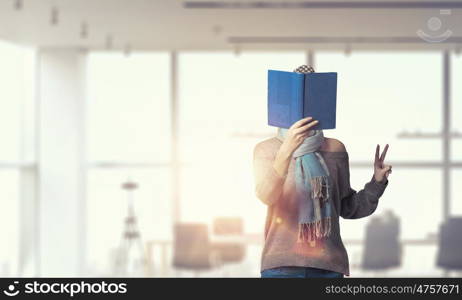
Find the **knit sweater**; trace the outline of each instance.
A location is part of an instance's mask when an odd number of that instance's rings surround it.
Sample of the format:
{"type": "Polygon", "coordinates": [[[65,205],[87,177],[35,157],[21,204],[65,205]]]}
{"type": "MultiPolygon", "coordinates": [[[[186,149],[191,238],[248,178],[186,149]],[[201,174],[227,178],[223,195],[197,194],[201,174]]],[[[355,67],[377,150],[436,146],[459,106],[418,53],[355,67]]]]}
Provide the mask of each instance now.
{"type": "Polygon", "coordinates": [[[341,239],[339,223],[339,216],[348,219],[362,218],[371,215],[376,209],[380,198],[388,184],[388,179],[384,183],[375,181],[374,176],[359,192],[350,187],[349,160],[348,152],[332,152],[320,151],[328,168],[332,184],[331,195],[332,206],[331,227],[330,237],[324,238],[313,247],[308,244],[297,243],[298,223],[298,207],[294,193],[295,189],[294,175],[295,158],[291,159],[287,175],[283,177],[278,174],[273,166],[274,159],[282,143],[276,136],[255,144],[254,153],[255,194],[267,207],[267,213],[264,234],[265,241],[261,258],[261,271],[279,266],[292,266],[313,267],[342,273],[350,277],[348,254],[341,239]]]}

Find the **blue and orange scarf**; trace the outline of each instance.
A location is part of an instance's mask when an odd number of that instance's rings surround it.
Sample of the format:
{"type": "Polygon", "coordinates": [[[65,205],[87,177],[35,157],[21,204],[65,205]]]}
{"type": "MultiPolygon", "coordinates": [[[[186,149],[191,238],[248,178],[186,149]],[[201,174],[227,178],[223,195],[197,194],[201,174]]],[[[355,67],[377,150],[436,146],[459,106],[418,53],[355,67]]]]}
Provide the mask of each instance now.
{"type": "MultiPolygon", "coordinates": [[[[298,220],[299,223],[298,242],[308,242],[313,248],[316,244],[316,240],[329,236],[331,231],[330,178],[328,169],[321,154],[318,152],[324,140],[324,136],[322,130],[313,130],[311,135],[305,138],[304,142],[294,151],[293,156],[295,159],[294,178],[299,215],[298,220]]],[[[285,139],[288,129],[282,128],[278,128],[278,138],[282,141],[285,139]]]]}

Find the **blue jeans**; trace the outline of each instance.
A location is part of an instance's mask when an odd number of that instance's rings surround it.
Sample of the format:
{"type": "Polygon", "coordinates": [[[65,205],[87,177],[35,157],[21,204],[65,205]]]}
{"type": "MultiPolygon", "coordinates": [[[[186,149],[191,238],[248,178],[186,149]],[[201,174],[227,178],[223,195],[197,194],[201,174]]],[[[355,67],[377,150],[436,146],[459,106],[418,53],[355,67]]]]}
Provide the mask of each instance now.
{"type": "Polygon", "coordinates": [[[317,268],[309,267],[287,266],[282,267],[278,267],[270,269],[263,270],[261,273],[261,278],[316,278],[314,277],[321,278],[343,278],[344,274],[338,272],[321,269],[317,268]]]}

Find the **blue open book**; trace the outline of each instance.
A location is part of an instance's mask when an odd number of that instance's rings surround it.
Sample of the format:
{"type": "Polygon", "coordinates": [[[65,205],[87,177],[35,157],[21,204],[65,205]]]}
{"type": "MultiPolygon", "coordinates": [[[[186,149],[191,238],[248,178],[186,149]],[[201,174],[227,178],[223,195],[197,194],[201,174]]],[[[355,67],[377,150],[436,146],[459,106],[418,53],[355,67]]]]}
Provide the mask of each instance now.
{"type": "Polygon", "coordinates": [[[320,122],[312,129],[334,129],[336,126],[336,105],[337,83],[337,73],[333,72],[321,73],[301,73],[273,70],[268,70],[268,125],[285,128],[289,128],[293,123],[305,117],[311,116],[320,122]]]}

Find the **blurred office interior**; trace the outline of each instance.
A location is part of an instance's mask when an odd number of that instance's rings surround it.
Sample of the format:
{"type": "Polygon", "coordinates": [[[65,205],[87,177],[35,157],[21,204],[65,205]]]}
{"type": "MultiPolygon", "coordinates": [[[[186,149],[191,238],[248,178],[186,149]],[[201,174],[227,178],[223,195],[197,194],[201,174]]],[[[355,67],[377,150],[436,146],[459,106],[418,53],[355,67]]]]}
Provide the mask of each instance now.
{"type": "Polygon", "coordinates": [[[341,233],[350,258],[351,277],[426,277],[459,276],[462,268],[461,241],[462,190],[462,84],[462,1],[330,1],[266,0],[262,1],[200,0],[0,0],[0,226],[0,276],[45,276],[258,277],[266,207],[254,194],[252,159],[254,144],[275,135],[276,129],[267,125],[266,89],[267,69],[290,70],[306,62],[320,72],[339,72],[337,129],[324,131],[326,136],[340,139],[349,151],[352,187],[359,191],[372,176],[375,144],[391,144],[386,160],[394,166],[389,185],[372,217],[355,220],[341,220],[341,233]]]}

